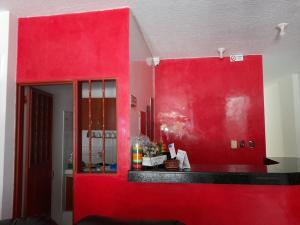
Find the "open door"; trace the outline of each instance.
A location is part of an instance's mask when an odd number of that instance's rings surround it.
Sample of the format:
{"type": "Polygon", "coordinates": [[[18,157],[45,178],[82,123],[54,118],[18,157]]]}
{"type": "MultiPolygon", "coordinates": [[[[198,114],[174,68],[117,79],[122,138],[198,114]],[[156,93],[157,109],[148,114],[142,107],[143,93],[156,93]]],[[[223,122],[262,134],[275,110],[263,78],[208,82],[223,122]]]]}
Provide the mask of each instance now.
{"type": "Polygon", "coordinates": [[[26,100],[28,105],[27,110],[27,123],[26,136],[26,157],[25,166],[26,170],[25,181],[25,197],[24,212],[25,216],[42,215],[51,215],[51,193],[52,171],[52,153],[51,148],[52,120],[53,100],[52,95],[43,91],[29,87],[29,89],[26,100]]]}

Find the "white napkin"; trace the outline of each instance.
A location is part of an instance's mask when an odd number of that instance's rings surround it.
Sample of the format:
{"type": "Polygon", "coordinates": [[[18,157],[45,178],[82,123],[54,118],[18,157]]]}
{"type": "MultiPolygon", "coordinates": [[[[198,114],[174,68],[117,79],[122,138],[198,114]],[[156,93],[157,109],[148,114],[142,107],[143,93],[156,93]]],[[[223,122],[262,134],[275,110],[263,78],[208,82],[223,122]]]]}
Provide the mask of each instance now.
{"type": "Polygon", "coordinates": [[[191,168],[190,165],[186,151],[181,150],[179,149],[177,153],[177,157],[176,155],[177,160],[181,161],[179,163],[179,168],[184,169],[189,169],[191,168]]]}

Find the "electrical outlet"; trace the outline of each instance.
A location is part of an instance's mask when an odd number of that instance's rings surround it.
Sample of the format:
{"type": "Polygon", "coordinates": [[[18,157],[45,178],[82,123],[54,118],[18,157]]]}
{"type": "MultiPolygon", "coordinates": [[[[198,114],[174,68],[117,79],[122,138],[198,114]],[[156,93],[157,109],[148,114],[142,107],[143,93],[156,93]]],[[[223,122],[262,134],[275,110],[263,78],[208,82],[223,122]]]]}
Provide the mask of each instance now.
{"type": "Polygon", "coordinates": [[[231,140],[230,145],[231,145],[231,149],[237,149],[238,148],[238,144],[237,140],[231,140]]]}
{"type": "Polygon", "coordinates": [[[249,141],[248,142],[248,146],[250,149],[254,149],[255,147],[255,141],[251,140],[249,141]]]}

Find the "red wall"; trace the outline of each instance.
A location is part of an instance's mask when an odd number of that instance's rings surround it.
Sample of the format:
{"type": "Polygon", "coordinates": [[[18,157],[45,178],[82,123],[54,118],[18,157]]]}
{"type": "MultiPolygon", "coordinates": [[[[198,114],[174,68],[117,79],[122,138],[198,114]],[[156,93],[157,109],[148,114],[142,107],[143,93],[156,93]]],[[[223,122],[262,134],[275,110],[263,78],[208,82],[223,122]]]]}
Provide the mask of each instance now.
{"type": "Polygon", "coordinates": [[[129,99],[130,92],[129,73],[129,9],[122,9],[97,12],[32,18],[25,18],[19,19],[18,65],[17,82],[34,82],[69,81],[84,79],[91,79],[112,78],[117,80],[117,111],[118,143],[119,169],[128,168],[130,161],[127,149],[129,149],[130,106],[129,99]]]}
{"type": "Polygon", "coordinates": [[[129,140],[129,78],[128,69],[129,65],[128,52],[128,9],[49,17],[21,19],[19,27],[18,82],[31,82],[75,80],[81,78],[102,78],[107,76],[116,78],[118,83],[118,113],[118,171],[117,175],[85,174],[74,174],[74,218],[76,222],[85,216],[93,214],[127,218],[178,219],[189,225],[266,225],[299,225],[300,217],[299,211],[300,207],[300,190],[298,186],[292,187],[283,186],[279,187],[268,186],[226,185],[179,184],[155,184],[129,183],[126,178],[130,163],[129,140]]]}
{"type": "MultiPolygon", "coordinates": [[[[121,78],[128,80],[129,60],[129,39],[128,34],[129,30],[128,19],[129,10],[127,9],[107,11],[44,17],[28,18],[19,19],[18,61],[17,82],[65,80],[70,80],[94,78],[111,77],[121,78]]],[[[129,90],[129,86],[124,87],[129,90]]]]}
{"type": "Polygon", "coordinates": [[[231,63],[229,58],[220,59],[216,58],[162,60],[160,64],[156,69],[156,78],[155,82],[156,90],[156,133],[158,139],[160,134],[160,125],[165,124],[169,129],[168,135],[164,134],[164,137],[168,137],[168,142],[175,142],[176,147],[187,151],[190,161],[195,164],[200,163],[249,163],[262,164],[265,154],[264,110],[263,91],[262,56],[246,56],[244,62],[231,63]],[[246,148],[233,151],[230,148],[230,139],[237,140],[254,140],[257,147],[253,150],[246,148]]]}
{"type": "Polygon", "coordinates": [[[75,201],[75,220],[91,214],[111,216],[119,218],[131,218],[135,219],[139,218],[158,219],[177,219],[183,222],[187,225],[295,225],[300,225],[300,216],[299,212],[300,206],[300,186],[274,186],[228,185],[190,184],[160,184],[130,183],[126,182],[127,176],[106,177],[94,175],[91,176],[77,177],[75,184],[75,201]]]}

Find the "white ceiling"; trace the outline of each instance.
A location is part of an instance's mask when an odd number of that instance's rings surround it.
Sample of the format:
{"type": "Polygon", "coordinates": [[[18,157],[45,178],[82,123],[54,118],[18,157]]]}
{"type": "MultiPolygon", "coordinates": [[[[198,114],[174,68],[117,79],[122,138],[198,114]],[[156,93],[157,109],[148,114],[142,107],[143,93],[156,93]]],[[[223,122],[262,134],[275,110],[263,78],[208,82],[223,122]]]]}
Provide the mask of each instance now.
{"type": "Polygon", "coordinates": [[[137,0],[130,2],[131,7],[139,22],[148,40],[154,55],[158,55],[164,58],[173,58],[211,56],[217,56],[217,47],[224,47],[229,50],[226,53],[261,54],[268,50],[271,46],[278,44],[276,40],[277,34],[276,25],[281,22],[288,22],[289,26],[285,38],[289,39],[292,47],[296,44],[300,47],[300,0],[189,0],[137,0]]]}
{"type": "Polygon", "coordinates": [[[38,16],[100,10],[124,7],[130,7],[137,19],[153,54],[162,58],[180,58],[217,56],[217,47],[224,47],[228,49],[225,54],[243,53],[244,54],[264,54],[274,47],[280,45],[283,40],[278,40],[275,26],[281,22],[289,22],[287,34],[284,38],[285,43],[284,48],[293,51],[300,50],[300,0],[0,0],[0,10],[9,10],[19,17],[38,16]]]}

